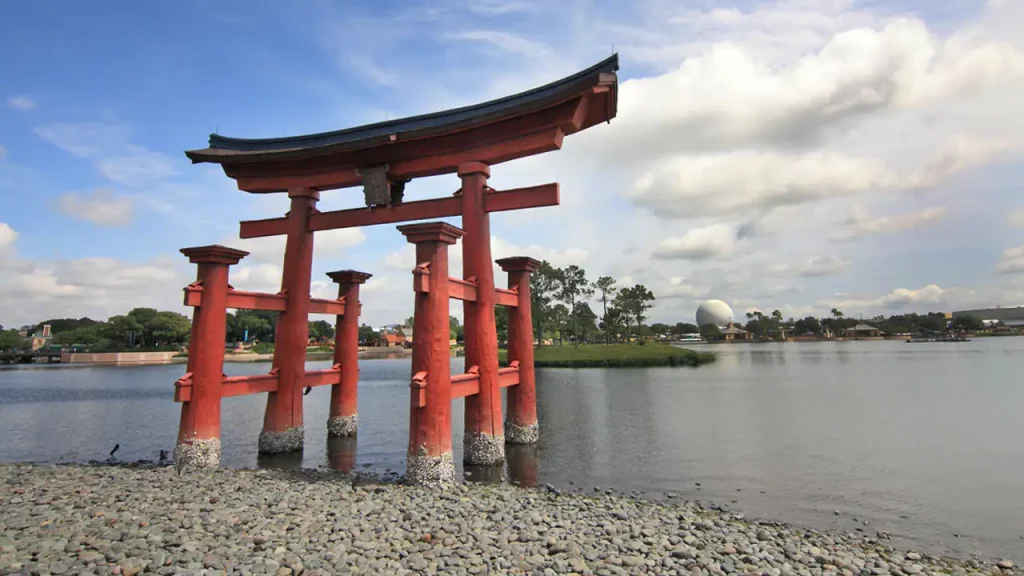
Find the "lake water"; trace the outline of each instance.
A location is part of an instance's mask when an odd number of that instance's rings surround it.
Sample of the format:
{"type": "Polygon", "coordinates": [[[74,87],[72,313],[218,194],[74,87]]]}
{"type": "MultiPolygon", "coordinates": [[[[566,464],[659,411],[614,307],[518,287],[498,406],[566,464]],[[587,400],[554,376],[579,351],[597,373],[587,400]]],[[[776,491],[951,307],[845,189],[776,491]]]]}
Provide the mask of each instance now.
{"type": "MultiPolygon", "coordinates": [[[[833,530],[888,531],[896,544],[959,555],[975,553],[1024,561],[1024,384],[1024,338],[992,338],[965,343],[845,342],[703,346],[719,354],[717,363],[697,368],[537,370],[541,443],[537,448],[510,448],[506,475],[519,482],[644,491],[653,498],[670,491],[682,497],[727,505],[747,515],[833,530]]],[[[172,401],[174,380],[184,372],[184,365],[100,368],[43,367],[0,369],[0,462],[104,460],[115,443],[121,460],[156,459],[160,449],[174,448],[180,406],[172,401]]],[[[408,426],[409,360],[361,361],[360,432],[356,442],[326,442],[329,388],[318,388],[305,398],[306,449],[300,458],[257,459],[256,447],[265,401],[262,395],[223,400],[223,465],[232,467],[273,466],[324,466],[403,470],[408,426]]],[[[462,400],[454,402],[456,461],[461,461],[462,400]]],[[[226,364],[228,375],[266,372],[268,364],[226,364]]],[[[494,471],[474,469],[473,478],[494,476],[494,471]]],[[[452,372],[462,371],[462,359],[452,358],[452,372]]],[[[325,363],[309,363],[309,369],[327,368],[325,363]]]]}

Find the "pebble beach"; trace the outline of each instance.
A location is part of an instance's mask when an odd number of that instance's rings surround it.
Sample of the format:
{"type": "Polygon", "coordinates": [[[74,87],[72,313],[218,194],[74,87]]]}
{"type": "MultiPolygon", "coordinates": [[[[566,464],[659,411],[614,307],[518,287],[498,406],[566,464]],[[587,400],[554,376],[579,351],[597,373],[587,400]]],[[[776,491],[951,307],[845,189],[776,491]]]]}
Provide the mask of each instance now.
{"type": "Polygon", "coordinates": [[[214,470],[177,473],[174,468],[66,465],[1,465],[0,470],[0,573],[7,575],[270,574],[277,576],[348,574],[638,574],[804,576],[1013,575],[1021,573],[1010,560],[941,558],[890,547],[884,534],[830,534],[772,523],[746,521],[731,513],[705,509],[698,504],[675,499],[658,502],[602,493],[568,493],[552,488],[526,489],[504,484],[458,484],[444,488],[423,488],[327,471],[214,470]]]}

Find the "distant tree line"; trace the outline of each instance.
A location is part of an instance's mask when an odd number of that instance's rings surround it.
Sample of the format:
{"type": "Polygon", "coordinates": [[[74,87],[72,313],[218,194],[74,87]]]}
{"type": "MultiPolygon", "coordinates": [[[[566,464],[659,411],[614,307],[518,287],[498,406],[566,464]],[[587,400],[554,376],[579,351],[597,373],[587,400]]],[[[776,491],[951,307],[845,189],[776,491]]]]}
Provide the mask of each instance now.
{"type": "Polygon", "coordinates": [[[0,331],[0,350],[31,348],[31,338],[34,334],[41,333],[44,325],[49,325],[52,337],[51,344],[64,346],[81,345],[93,351],[151,350],[171,350],[180,348],[188,339],[191,323],[187,317],[175,312],[161,311],[151,308],[136,308],[124,315],[116,315],[103,322],[86,317],[78,319],[64,318],[46,320],[35,325],[24,326],[19,330],[0,331]],[[20,336],[19,331],[25,331],[25,337],[20,336]]]}
{"type": "MultiPolygon", "coordinates": [[[[784,332],[788,335],[822,335],[827,331],[833,334],[842,334],[844,330],[851,328],[858,324],[867,324],[887,334],[910,334],[922,332],[942,332],[947,330],[947,319],[944,313],[934,312],[923,314],[914,313],[893,315],[886,317],[881,315],[866,319],[852,318],[846,317],[841,310],[834,308],[830,311],[830,317],[822,318],[810,316],[800,319],[783,319],[782,313],[777,309],[768,314],[758,311],[746,313],[746,323],[737,322],[736,325],[761,338],[779,337],[784,332]]],[[[700,332],[704,336],[716,336],[720,334],[720,328],[712,325],[698,326],[687,323],[679,323],[673,326],[661,323],[651,324],[650,330],[653,335],[669,337],[700,332]]],[[[951,321],[950,329],[964,331],[976,331],[984,328],[983,320],[970,316],[959,316],[951,321]]]]}
{"type": "MultiPolygon", "coordinates": [[[[41,333],[43,325],[49,325],[52,337],[51,344],[66,347],[78,345],[95,352],[114,351],[176,350],[186,345],[190,336],[191,322],[187,316],[172,311],[161,311],[151,308],[136,308],[124,315],[114,315],[104,322],[85,317],[79,319],[67,318],[54,318],[16,329],[5,330],[0,325],[0,351],[30,348],[33,334],[41,333]],[[19,332],[25,332],[26,336],[21,336],[19,332]]],[[[225,342],[273,342],[278,312],[240,310],[227,315],[225,342]]],[[[309,321],[309,338],[321,342],[334,338],[335,330],[333,324],[325,320],[309,321]]]]}

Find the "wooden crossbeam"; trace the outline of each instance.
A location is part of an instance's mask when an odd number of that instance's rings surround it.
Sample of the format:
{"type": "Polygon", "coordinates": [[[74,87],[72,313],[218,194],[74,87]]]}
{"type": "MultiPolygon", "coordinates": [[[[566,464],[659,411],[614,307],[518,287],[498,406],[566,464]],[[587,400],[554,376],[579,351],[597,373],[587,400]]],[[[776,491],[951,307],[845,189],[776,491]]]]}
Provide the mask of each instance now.
{"type": "MultiPolygon", "coordinates": [[[[479,373],[473,370],[477,367],[471,367],[469,372],[451,376],[452,400],[479,394],[480,390],[480,380],[479,373]]],[[[499,387],[504,388],[519,385],[519,371],[518,362],[516,365],[499,369],[499,387]]],[[[418,407],[426,407],[426,373],[418,373],[411,383],[414,390],[418,389],[418,407]]]]}
{"type": "Polygon", "coordinates": [[[518,307],[519,297],[517,291],[498,288],[496,290],[496,304],[508,307],[518,307]]]}
{"type": "MultiPolygon", "coordinates": [[[[462,212],[462,197],[454,197],[399,203],[389,207],[363,208],[314,213],[310,216],[309,231],[320,231],[460,216],[462,212]]],[[[491,192],[486,195],[484,202],[486,212],[496,212],[552,206],[559,205],[559,184],[552,183],[538,186],[491,192]]],[[[246,239],[287,234],[287,217],[278,217],[264,220],[242,221],[240,225],[240,238],[246,239]]]]}
{"type": "Polygon", "coordinates": [[[311,387],[340,384],[341,364],[334,364],[330,369],[311,371],[306,371],[304,379],[304,385],[311,387]]]}
{"type": "Polygon", "coordinates": [[[449,290],[450,298],[463,301],[475,302],[477,299],[477,288],[475,283],[456,278],[449,278],[449,290]]]}
{"type": "Polygon", "coordinates": [[[336,299],[324,299],[310,298],[309,314],[325,314],[330,315],[343,316],[345,304],[344,297],[336,299]]]}
{"type": "MultiPolygon", "coordinates": [[[[282,312],[286,310],[286,296],[282,293],[276,294],[242,291],[232,289],[228,291],[227,304],[227,309],[273,311],[282,312]]],[[[310,306],[309,313],[314,314],[324,314],[340,316],[344,315],[344,297],[336,299],[326,299],[310,298],[310,306]]],[[[192,307],[202,306],[203,286],[194,284],[185,288],[184,305],[192,307]]]]}
{"type": "Polygon", "coordinates": [[[519,367],[517,365],[501,368],[499,368],[499,386],[503,388],[514,386],[519,384],[519,367]]]}
{"type": "MultiPolygon", "coordinates": [[[[279,384],[278,373],[273,369],[270,373],[257,375],[223,377],[221,385],[221,397],[228,397],[277,391],[279,384]]],[[[311,387],[340,384],[341,364],[335,364],[329,369],[305,372],[304,385],[311,387]]],[[[175,382],[175,402],[186,402],[191,401],[193,381],[191,371],[175,382]]]]}

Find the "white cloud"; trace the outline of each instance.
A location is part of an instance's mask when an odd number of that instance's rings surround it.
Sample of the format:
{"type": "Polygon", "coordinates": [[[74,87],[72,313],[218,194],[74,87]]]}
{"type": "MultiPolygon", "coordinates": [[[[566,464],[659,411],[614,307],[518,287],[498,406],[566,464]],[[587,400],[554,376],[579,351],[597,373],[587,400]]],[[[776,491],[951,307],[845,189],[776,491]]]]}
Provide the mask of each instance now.
{"type": "Polygon", "coordinates": [[[392,87],[397,85],[399,79],[397,74],[382,67],[366,56],[353,54],[349,54],[346,58],[346,63],[353,71],[379,85],[392,87]]]}
{"type": "Polygon", "coordinates": [[[862,312],[875,311],[880,309],[893,310],[908,310],[925,305],[936,305],[944,303],[950,291],[933,284],[917,289],[900,288],[882,296],[861,298],[849,297],[825,298],[815,302],[815,306],[824,309],[837,308],[845,312],[849,316],[851,312],[858,311],[862,312]]]}
{"type": "MultiPolygon", "coordinates": [[[[33,323],[45,318],[88,316],[97,319],[105,319],[116,314],[122,314],[134,307],[142,306],[186,312],[181,303],[181,289],[191,281],[190,272],[178,256],[160,256],[144,262],[129,261],[108,257],[93,257],[65,260],[28,260],[11,253],[9,257],[0,251],[0,323],[13,326],[33,323]]],[[[0,236],[12,239],[17,234],[6,225],[0,225],[0,236]]],[[[13,251],[8,240],[7,254],[13,251]]]]}
{"type": "Polygon", "coordinates": [[[705,153],[738,147],[780,147],[818,145],[831,130],[880,111],[927,104],[956,94],[976,92],[1024,72],[1024,56],[1011,45],[964,33],[943,41],[930,34],[922,22],[900,18],[879,29],[863,28],[841,31],[809,54],[793,55],[781,65],[766,60],[753,48],[728,41],[707,46],[701,53],[685,59],[679,67],[661,76],[629,80],[621,84],[619,116],[632,119],[614,126],[612,147],[625,158],[639,159],[691,152],[705,153]]]}
{"type": "Polygon", "coordinates": [[[738,243],[735,231],[732,227],[724,224],[717,224],[706,227],[688,230],[682,237],[671,237],[664,239],[659,247],[654,250],[653,256],[661,259],[684,260],[707,260],[729,256],[735,251],[738,243]]]}
{"type": "Polygon", "coordinates": [[[0,252],[12,246],[18,237],[18,233],[6,223],[0,222],[0,252]]]}
{"type": "Polygon", "coordinates": [[[20,95],[7,98],[7,103],[10,108],[17,110],[26,111],[31,110],[37,107],[36,101],[28,95],[20,95]]]}
{"type": "Polygon", "coordinates": [[[59,212],[76,219],[88,221],[101,226],[119,227],[131,225],[133,213],[133,201],[131,197],[116,195],[112,189],[106,188],[97,188],[91,192],[68,192],[57,197],[53,203],[53,207],[59,212]]]}
{"type": "Polygon", "coordinates": [[[1020,246],[1006,249],[1002,253],[996,268],[997,272],[1003,274],[1011,274],[1024,272],[1024,246],[1020,246]]]}
{"type": "Polygon", "coordinates": [[[1011,212],[1006,216],[1010,224],[1017,227],[1024,227],[1024,209],[1019,209],[1011,212]]]}
{"type": "Polygon", "coordinates": [[[165,178],[176,174],[172,160],[165,155],[157,153],[135,146],[128,146],[130,154],[126,155],[107,158],[97,161],[96,166],[100,173],[105,177],[116,182],[127,184],[142,184],[165,178]]]}
{"type": "Polygon", "coordinates": [[[802,153],[749,151],[693,156],[678,156],[637,178],[628,194],[635,204],[648,208],[658,216],[672,218],[712,215],[736,215],[758,210],[768,210],[876,191],[906,190],[935,186],[948,176],[985,162],[1016,147],[1004,142],[956,138],[932,159],[910,171],[897,169],[876,158],[851,156],[828,151],[802,153]]]}
{"type": "Polygon", "coordinates": [[[815,277],[832,276],[840,273],[846,270],[850,266],[850,262],[839,257],[835,256],[815,256],[795,265],[777,265],[769,268],[767,272],[774,275],[784,276],[815,277]]]}
{"type": "Polygon", "coordinates": [[[66,151],[78,157],[87,158],[96,156],[102,152],[121,149],[124,144],[131,136],[131,131],[127,126],[97,122],[58,122],[38,126],[34,130],[37,135],[61,149],[66,151]]]}
{"type": "Polygon", "coordinates": [[[56,122],[38,126],[34,130],[38,136],[77,157],[91,159],[101,175],[115,182],[137,186],[150,184],[176,174],[173,160],[165,155],[131,143],[133,132],[130,127],[120,124],[100,122],[56,122]]]}
{"type": "Polygon", "coordinates": [[[862,236],[876,234],[890,234],[936,223],[946,217],[948,210],[944,207],[929,207],[920,210],[899,215],[872,217],[859,208],[844,222],[842,226],[829,235],[829,239],[838,241],[854,239],[862,236]]]}

